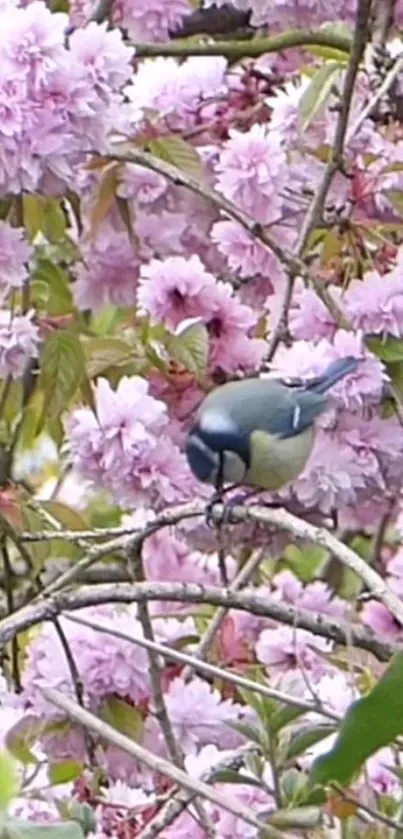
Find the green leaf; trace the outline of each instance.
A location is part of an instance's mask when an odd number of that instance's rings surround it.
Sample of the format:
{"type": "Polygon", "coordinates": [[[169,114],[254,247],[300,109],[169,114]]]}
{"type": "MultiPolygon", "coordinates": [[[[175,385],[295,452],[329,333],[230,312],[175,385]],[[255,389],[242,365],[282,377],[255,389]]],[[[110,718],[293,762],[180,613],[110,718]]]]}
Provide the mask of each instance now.
{"type": "Polygon", "coordinates": [[[304,806],[287,809],[278,810],[268,818],[268,824],[280,829],[289,830],[306,830],[313,829],[321,825],[323,817],[322,808],[311,806],[304,806]]]}
{"type": "Polygon", "coordinates": [[[303,753],[312,746],[321,741],[336,731],[337,729],[335,725],[331,725],[321,724],[323,725],[310,726],[295,734],[290,739],[285,755],[285,760],[290,760],[295,758],[303,753]]]}
{"type": "Polygon", "coordinates": [[[384,362],[397,362],[403,360],[403,340],[390,336],[389,336],[385,339],[376,337],[366,337],[366,343],[371,352],[373,353],[384,362]]]}
{"type": "Polygon", "coordinates": [[[73,310],[74,306],[71,290],[67,273],[59,266],[46,259],[39,259],[32,276],[33,282],[44,284],[49,288],[49,295],[47,307],[47,313],[49,316],[67,314],[73,310]]]}
{"type": "Polygon", "coordinates": [[[307,129],[321,108],[325,103],[329,96],[335,83],[340,75],[343,65],[337,61],[329,61],[322,65],[313,77],[309,85],[301,98],[299,105],[299,113],[303,132],[307,129]]]}
{"type": "Polygon", "coordinates": [[[237,770],[225,769],[212,774],[209,783],[220,783],[243,784],[250,785],[262,789],[262,784],[258,779],[251,776],[245,775],[237,770]]]}
{"type": "Polygon", "coordinates": [[[86,361],[86,368],[89,378],[91,379],[103,373],[110,368],[122,363],[129,361],[133,356],[133,351],[130,345],[117,338],[109,337],[99,337],[95,338],[86,339],[83,344],[86,361]]]}
{"type": "Polygon", "coordinates": [[[229,722],[228,726],[236,731],[246,738],[246,740],[253,742],[260,746],[261,746],[264,740],[264,733],[254,726],[250,724],[238,722],[229,722]]]}
{"type": "Polygon", "coordinates": [[[5,744],[11,755],[25,765],[30,764],[37,764],[38,760],[32,752],[31,748],[39,739],[43,731],[44,726],[37,717],[28,715],[23,718],[13,725],[8,731],[5,738],[5,744]]]}
{"type": "Polygon", "coordinates": [[[333,781],[344,787],[348,786],[352,779],[359,771],[366,760],[380,748],[393,742],[396,737],[403,734],[403,653],[399,652],[392,659],[388,668],[371,692],[351,704],[340,726],[338,735],[332,749],[315,760],[312,766],[309,781],[311,787],[322,787],[333,781]]]}
{"type": "Polygon", "coordinates": [[[294,767],[281,774],[281,785],[282,797],[285,805],[294,805],[299,801],[305,801],[306,797],[306,790],[307,782],[306,775],[302,772],[294,767]]]}
{"type": "Polygon", "coordinates": [[[95,240],[100,228],[115,204],[115,197],[117,188],[119,181],[119,175],[121,164],[115,161],[108,163],[104,168],[100,176],[100,180],[97,199],[92,207],[90,233],[91,239],[95,240]]]}
{"type": "Polygon", "coordinates": [[[271,731],[275,733],[278,732],[295,720],[299,718],[306,713],[306,709],[293,706],[284,705],[279,707],[279,709],[271,716],[270,725],[271,731]]]}
{"type": "Polygon", "coordinates": [[[100,718],[114,728],[137,742],[141,741],[143,735],[144,725],[144,721],[138,709],[132,706],[124,700],[112,697],[102,703],[99,713],[100,718]]]}
{"type": "Polygon", "coordinates": [[[0,814],[5,813],[13,799],[16,797],[19,791],[19,786],[16,763],[15,760],[9,752],[5,750],[0,752],[0,814]]]}
{"type": "Polygon", "coordinates": [[[36,824],[31,822],[15,819],[8,819],[2,824],[1,839],[83,839],[84,834],[80,826],[77,821],[56,822],[52,824],[36,824]]]}
{"type": "Polygon", "coordinates": [[[79,388],[83,378],[85,369],[85,356],[78,336],[68,331],[54,331],[49,337],[46,342],[41,362],[41,368],[39,378],[39,387],[43,389],[46,395],[46,416],[52,419],[59,417],[79,388]]]}
{"type": "MultiPolygon", "coordinates": [[[[45,500],[41,502],[41,507],[50,514],[62,524],[64,528],[71,530],[84,530],[88,529],[88,523],[84,517],[78,512],[62,502],[50,501],[45,500]]],[[[58,534],[56,530],[55,535],[58,534]]]]}
{"type": "Polygon", "coordinates": [[[183,328],[179,334],[167,336],[166,343],[166,347],[170,355],[173,359],[181,364],[190,372],[198,376],[202,375],[206,372],[208,360],[209,344],[209,338],[206,326],[202,322],[188,324],[183,328]]]}
{"type": "Polygon", "coordinates": [[[284,552],[284,557],[289,565],[302,582],[308,582],[312,581],[327,556],[327,550],[319,546],[311,545],[304,547],[298,547],[295,545],[288,545],[284,552]]]}
{"type": "Polygon", "coordinates": [[[67,760],[49,764],[48,771],[48,776],[50,784],[53,786],[73,781],[80,777],[83,769],[83,764],[74,760],[67,760]]]}
{"type": "Polygon", "coordinates": [[[64,820],[71,820],[77,822],[86,836],[90,833],[96,833],[97,827],[97,820],[93,808],[86,802],[82,803],[74,799],[60,799],[55,802],[58,810],[61,816],[64,820]]]}
{"type": "Polygon", "coordinates": [[[204,178],[204,171],[198,154],[194,147],[178,135],[172,135],[152,140],[148,144],[149,151],[160,159],[175,166],[179,169],[200,180],[204,178]]]}

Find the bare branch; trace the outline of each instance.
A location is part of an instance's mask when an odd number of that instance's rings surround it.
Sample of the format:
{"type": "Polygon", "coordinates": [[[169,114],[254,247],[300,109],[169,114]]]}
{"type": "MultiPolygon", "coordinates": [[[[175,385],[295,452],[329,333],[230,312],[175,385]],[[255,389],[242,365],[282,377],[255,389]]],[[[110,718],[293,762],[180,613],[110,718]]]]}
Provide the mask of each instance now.
{"type": "MultiPolygon", "coordinates": [[[[149,657],[152,698],[154,706],[154,714],[160,726],[170,758],[178,768],[184,769],[184,755],[180,746],[176,740],[167,709],[161,683],[161,677],[159,657],[155,653],[152,646],[155,640],[151,618],[149,612],[148,603],[144,601],[138,604],[137,614],[142,627],[145,640],[151,645],[147,647],[149,657]]],[[[128,554],[128,562],[134,581],[140,583],[145,582],[142,554],[142,545],[137,548],[131,548],[128,554]]],[[[200,801],[196,800],[195,805],[202,825],[208,837],[214,837],[216,832],[200,801]]]]}
{"type": "Polygon", "coordinates": [[[347,143],[356,135],[367,118],[369,118],[374,112],[377,106],[392,86],[399,74],[403,68],[403,53],[396,60],[392,68],[387,74],[385,78],[365,107],[359,115],[356,121],[348,134],[347,143]]]}
{"type": "Polygon", "coordinates": [[[354,87],[361,60],[365,49],[369,33],[369,19],[371,8],[371,0],[359,0],[350,55],[340,102],[340,110],[329,160],[326,167],[322,180],[316,192],[305,220],[297,247],[297,254],[301,257],[311,234],[321,220],[327,196],[335,175],[342,165],[344,146],[354,87]]]}
{"type": "Polygon", "coordinates": [[[370,631],[358,626],[354,627],[330,617],[303,611],[276,601],[251,589],[240,592],[230,592],[220,587],[190,583],[158,583],[120,584],[93,586],[73,592],[62,591],[24,607],[14,614],[0,621],[0,649],[18,633],[34,625],[53,618],[64,611],[73,611],[91,606],[116,603],[128,603],[151,601],[165,601],[198,604],[206,604],[220,607],[237,609],[274,620],[296,628],[306,629],[316,636],[327,638],[343,646],[354,646],[372,653],[379,661],[388,661],[395,652],[401,649],[401,645],[391,643],[380,638],[370,631]]]}
{"type": "Polygon", "coordinates": [[[59,691],[49,688],[41,688],[44,697],[50,702],[65,713],[68,718],[84,728],[89,730],[107,742],[124,751],[135,759],[146,766],[152,771],[166,776],[179,786],[198,795],[260,830],[262,837],[269,839],[287,839],[285,834],[262,822],[254,816],[253,811],[243,806],[236,800],[226,795],[222,795],[201,781],[194,779],[185,772],[159,756],[153,754],[92,714],[82,708],[76,703],[59,691]]]}
{"type": "Polygon", "coordinates": [[[274,253],[279,260],[293,275],[302,277],[307,283],[312,285],[320,298],[331,314],[336,323],[342,328],[349,329],[350,326],[343,313],[327,289],[307,267],[303,261],[279,245],[274,237],[262,225],[215,190],[206,186],[185,172],[149,153],[138,149],[126,142],[119,141],[112,144],[111,152],[102,158],[109,160],[136,163],[160,174],[176,185],[185,187],[206,200],[231,219],[241,225],[253,239],[260,242],[274,253]]]}
{"type": "MultiPolygon", "coordinates": [[[[174,822],[178,817],[192,802],[195,796],[193,792],[188,792],[184,790],[179,790],[175,797],[170,799],[138,835],[137,839],[155,839],[160,833],[164,829],[174,822]]],[[[242,747],[231,755],[227,756],[209,769],[201,775],[200,780],[207,783],[219,773],[226,769],[239,770],[244,764],[247,756],[258,752],[258,748],[248,744],[246,747],[242,747]]]]}
{"type": "Polygon", "coordinates": [[[95,621],[69,614],[63,613],[64,618],[78,624],[129,642],[146,649],[151,650],[166,659],[174,661],[184,665],[190,670],[221,679],[262,696],[273,699],[296,708],[304,709],[308,712],[318,714],[334,721],[339,721],[340,717],[336,714],[323,708],[323,706],[296,697],[241,676],[232,671],[201,660],[192,655],[137,636],[131,636],[121,631],[95,621]]]}
{"type": "MultiPolygon", "coordinates": [[[[225,608],[219,608],[210,622],[194,653],[197,658],[201,660],[205,658],[227,614],[228,610],[225,608]]],[[[231,585],[229,589],[232,593],[238,591],[250,581],[259,565],[261,561],[261,551],[256,551],[249,559],[244,566],[238,573],[231,585]]],[[[186,667],[183,673],[183,677],[186,681],[190,676],[192,671],[190,667],[186,667]]]]}

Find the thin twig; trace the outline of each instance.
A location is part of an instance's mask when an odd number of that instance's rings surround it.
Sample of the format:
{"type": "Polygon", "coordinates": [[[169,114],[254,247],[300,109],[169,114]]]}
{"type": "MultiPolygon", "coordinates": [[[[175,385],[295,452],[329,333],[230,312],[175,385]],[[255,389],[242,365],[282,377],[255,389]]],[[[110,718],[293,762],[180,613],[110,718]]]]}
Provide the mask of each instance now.
{"type": "Polygon", "coordinates": [[[340,109],[329,159],[324,172],[322,180],[316,191],[304,222],[297,246],[297,254],[302,255],[313,231],[321,220],[327,196],[336,172],[342,167],[344,146],[355,83],[361,61],[369,35],[369,19],[371,7],[371,0],[359,0],[354,29],[353,38],[343,89],[340,100],[340,109]]]}
{"type": "MultiPolygon", "coordinates": [[[[194,653],[195,657],[201,660],[205,658],[228,612],[227,608],[219,608],[209,624],[194,653]]],[[[238,591],[248,583],[261,562],[262,555],[260,549],[252,555],[243,567],[238,573],[231,585],[229,591],[234,592],[238,591]]],[[[192,671],[191,667],[186,667],[182,674],[185,681],[190,678],[192,671]]]]}
{"type": "Polygon", "coordinates": [[[397,57],[393,66],[386,76],[384,80],[357,118],[350,131],[347,138],[347,144],[356,135],[367,118],[371,116],[379,103],[386,94],[403,68],[403,54],[397,57]]]}
{"type": "Polygon", "coordinates": [[[184,519],[200,515],[200,505],[195,504],[173,508],[162,513],[153,521],[143,529],[136,532],[134,529],[124,530],[124,534],[98,546],[86,546],[87,554],[72,567],[62,574],[45,588],[43,594],[48,595],[69,585],[78,579],[80,575],[99,560],[111,553],[125,553],[129,550],[134,550],[139,548],[144,540],[164,526],[174,524],[184,519]]]}
{"type": "MultiPolygon", "coordinates": [[[[14,580],[13,571],[10,560],[5,537],[1,541],[3,542],[1,550],[3,560],[4,572],[4,587],[8,614],[13,614],[15,609],[14,590],[14,580]]],[[[11,671],[14,690],[18,693],[21,689],[21,678],[19,662],[19,654],[18,639],[16,635],[11,641],[11,671]]]]}
{"type": "MultiPolygon", "coordinates": [[[[194,799],[194,793],[181,789],[174,797],[170,799],[138,835],[137,839],[155,839],[166,828],[175,821],[182,812],[187,809],[194,799]]],[[[259,752],[258,747],[248,745],[240,748],[240,749],[224,758],[207,770],[201,775],[200,780],[206,783],[211,782],[217,774],[227,769],[238,770],[243,766],[248,756],[259,752]]]]}
{"type": "MultiPolygon", "coordinates": [[[[149,670],[153,703],[154,707],[153,712],[159,724],[166,744],[168,755],[177,767],[184,769],[184,754],[175,737],[166,705],[161,683],[161,676],[159,658],[152,648],[154,640],[154,633],[147,602],[138,603],[137,614],[143,630],[144,639],[152,645],[147,647],[150,666],[149,670]]],[[[135,582],[142,583],[146,581],[143,564],[141,545],[128,551],[128,565],[135,582]]],[[[208,837],[215,837],[215,830],[201,802],[195,800],[195,806],[201,823],[208,837]]]]}
{"type": "Polygon", "coordinates": [[[127,142],[120,141],[112,144],[110,153],[102,156],[105,161],[120,161],[130,163],[136,163],[160,174],[178,186],[182,186],[205,199],[235,222],[239,223],[249,234],[253,239],[261,243],[274,253],[279,260],[291,273],[302,277],[306,283],[311,284],[339,327],[349,330],[350,326],[344,314],[328,291],[325,285],[319,281],[315,274],[309,270],[303,261],[279,245],[275,238],[262,225],[215,190],[208,187],[180,169],[147,152],[137,149],[127,142]]]}
{"type": "Polygon", "coordinates": [[[129,642],[146,649],[151,650],[164,658],[185,665],[193,671],[226,681],[244,689],[254,692],[259,695],[276,700],[292,707],[303,709],[307,712],[321,715],[336,722],[340,720],[339,715],[327,710],[320,704],[301,699],[239,675],[232,671],[201,660],[183,651],[176,650],[160,643],[128,634],[109,626],[103,625],[98,622],[66,613],[62,613],[64,618],[78,624],[129,642]]]}
{"type": "Polygon", "coordinates": [[[154,772],[162,774],[169,778],[176,784],[202,797],[238,818],[260,830],[262,837],[269,839],[285,839],[286,835],[256,818],[251,810],[229,796],[224,796],[204,783],[190,776],[185,772],[159,756],[153,754],[89,712],[83,709],[79,705],[59,691],[49,688],[41,688],[44,697],[50,702],[65,713],[68,718],[93,732],[103,740],[121,749],[154,772]]]}

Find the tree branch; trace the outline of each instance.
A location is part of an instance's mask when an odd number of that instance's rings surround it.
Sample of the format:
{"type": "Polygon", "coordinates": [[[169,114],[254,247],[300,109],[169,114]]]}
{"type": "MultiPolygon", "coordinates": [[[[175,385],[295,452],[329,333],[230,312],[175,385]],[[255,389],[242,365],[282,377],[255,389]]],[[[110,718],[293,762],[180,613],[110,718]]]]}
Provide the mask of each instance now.
{"type": "Polygon", "coordinates": [[[212,803],[260,830],[262,837],[269,839],[286,839],[286,835],[256,818],[251,809],[243,806],[236,800],[226,795],[222,795],[213,788],[198,780],[191,777],[185,772],[159,756],[153,754],[126,736],[81,707],[72,700],[59,691],[49,688],[42,688],[42,693],[47,700],[65,713],[67,717],[85,729],[92,731],[103,740],[121,749],[154,772],[164,775],[183,788],[201,796],[212,803]]]}
{"type": "Polygon", "coordinates": [[[237,609],[274,620],[296,628],[305,629],[315,635],[329,639],[343,646],[354,646],[372,653],[381,661],[388,661],[394,653],[402,648],[400,644],[393,644],[378,637],[374,633],[359,626],[355,627],[327,616],[309,613],[281,603],[255,591],[246,589],[241,592],[232,592],[218,587],[193,583],[158,583],[150,583],[91,586],[90,588],[72,592],[62,591],[24,607],[14,614],[3,619],[0,623],[0,649],[18,633],[46,620],[51,620],[63,611],[73,611],[87,607],[110,603],[128,603],[154,601],[165,601],[198,604],[206,604],[220,607],[237,609]]]}
{"type": "Polygon", "coordinates": [[[195,656],[137,636],[133,636],[98,622],[66,613],[62,617],[75,623],[129,642],[153,652],[167,660],[171,660],[186,666],[189,670],[224,680],[237,686],[265,697],[270,698],[296,708],[321,715],[336,722],[340,720],[339,715],[325,709],[321,705],[295,697],[282,691],[267,687],[260,683],[239,675],[232,671],[201,660],[195,656]]]}
{"type": "Polygon", "coordinates": [[[340,169],[343,163],[343,151],[355,82],[361,61],[369,35],[369,19],[371,8],[371,0],[359,0],[350,55],[340,102],[340,110],[329,160],[326,166],[322,181],[317,190],[307,214],[297,247],[297,253],[300,257],[305,249],[311,234],[321,220],[327,196],[336,172],[340,169]]]}
{"type": "Polygon", "coordinates": [[[132,163],[136,163],[160,174],[177,186],[181,186],[204,198],[231,219],[239,224],[248,232],[251,237],[271,250],[292,275],[300,276],[307,284],[311,284],[339,327],[349,329],[350,325],[339,307],[327,289],[307,267],[303,260],[279,246],[275,238],[262,225],[215,190],[206,186],[185,172],[149,153],[135,148],[127,142],[120,141],[113,144],[113,149],[107,155],[101,156],[108,161],[118,161],[132,163]]]}
{"type": "Polygon", "coordinates": [[[348,53],[351,47],[350,38],[321,30],[310,30],[298,29],[288,31],[272,37],[266,38],[257,37],[248,41],[239,40],[231,41],[215,41],[195,43],[181,43],[176,41],[161,43],[142,43],[130,42],[130,46],[134,49],[136,58],[164,56],[162,57],[223,56],[232,61],[239,60],[243,58],[257,58],[264,54],[275,52],[280,52],[286,49],[307,46],[321,46],[328,47],[348,53]]]}

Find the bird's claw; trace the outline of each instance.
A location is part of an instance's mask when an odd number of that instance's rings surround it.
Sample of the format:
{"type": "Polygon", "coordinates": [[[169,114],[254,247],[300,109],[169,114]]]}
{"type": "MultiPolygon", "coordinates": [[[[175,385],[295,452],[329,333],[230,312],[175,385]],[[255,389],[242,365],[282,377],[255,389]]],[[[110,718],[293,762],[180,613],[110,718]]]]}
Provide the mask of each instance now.
{"type": "Polygon", "coordinates": [[[220,522],[222,524],[226,524],[237,523],[232,517],[233,509],[238,505],[243,504],[248,497],[248,493],[239,493],[235,496],[225,503],[222,494],[218,492],[215,492],[207,506],[206,511],[206,522],[208,526],[212,528],[216,526],[213,514],[213,509],[216,504],[220,503],[224,505],[223,513],[220,522]]]}
{"type": "Polygon", "coordinates": [[[211,498],[207,505],[206,510],[206,523],[208,527],[213,528],[215,527],[215,523],[213,513],[214,507],[216,504],[223,503],[223,497],[221,491],[216,491],[211,498]]]}

